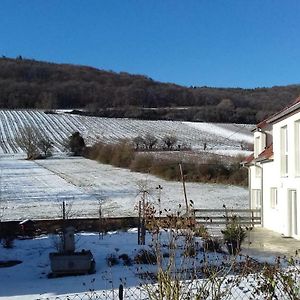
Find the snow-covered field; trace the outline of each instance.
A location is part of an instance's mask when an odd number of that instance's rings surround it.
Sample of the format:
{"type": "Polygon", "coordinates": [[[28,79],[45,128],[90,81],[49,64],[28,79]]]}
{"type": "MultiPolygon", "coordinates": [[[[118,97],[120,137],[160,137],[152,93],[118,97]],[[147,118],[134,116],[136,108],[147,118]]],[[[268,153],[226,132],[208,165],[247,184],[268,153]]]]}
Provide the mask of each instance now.
{"type": "Polygon", "coordinates": [[[19,153],[22,151],[15,142],[15,138],[19,133],[21,128],[28,126],[37,128],[54,141],[55,151],[59,152],[63,150],[64,140],[74,132],[79,131],[83,136],[87,144],[90,145],[97,141],[110,142],[116,142],[121,139],[128,138],[133,138],[139,135],[153,134],[159,139],[166,135],[172,135],[176,136],[178,140],[178,144],[190,146],[194,149],[203,148],[204,141],[207,145],[207,148],[216,151],[239,151],[241,142],[246,143],[252,143],[252,135],[251,130],[254,125],[235,124],[199,123],[191,122],[169,121],[151,121],[128,119],[122,119],[91,117],[67,114],[62,112],[55,114],[46,114],[42,111],[34,110],[0,110],[0,153],[19,153]]]}
{"type": "MultiPolygon", "coordinates": [[[[60,157],[34,161],[27,161],[22,157],[8,156],[2,155],[0,162],[0,184],[1,206],[5,208],[2,220],[19,220],[28,218],[39,219],[61,217],[61,211],[60,206],[63,200],[72,206],[72,212],[73,216],[92,217],[98,217],[99,203],[101,203],[104,216],[133,216],[137,214],[134,208],[141,196],[139,192],[141,185],[146,185],[150,192],[148,200],[158,205],[158,191],[156,186],[160,185],[164,188],[161,192],[161,207],[168,209],[177,209],[179,204],[184,205],[182,186],[179,182],[170,182],[150,175],[132,172],[126,169],[116,168],[109,165],[100,164],[94,161],[82,158],[60,157]]],[[[222,208],[223,203],[232,208],[246,208],[248,204],[248,193],[246,188],[226,185],[193,183],[187,183],[187,193],[188,199],[193,200],[195,208],[222,208]]]]}

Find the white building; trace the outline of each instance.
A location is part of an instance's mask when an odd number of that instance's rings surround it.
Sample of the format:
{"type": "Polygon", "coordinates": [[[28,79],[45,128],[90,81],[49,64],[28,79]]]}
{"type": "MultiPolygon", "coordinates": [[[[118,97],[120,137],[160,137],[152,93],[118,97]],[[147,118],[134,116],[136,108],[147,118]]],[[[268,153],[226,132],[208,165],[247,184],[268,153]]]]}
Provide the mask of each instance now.
{"type": "Polygon", "coordinates": [[[290,237],[300,239],[300,139],[300,97],[295,102],[281,111],[262,122],[257,125],[254,131],[254,151],[253,155],[247,158],[244,165],[248,166],[249,176],[250,208],[261,208],[262,218],[262,226],[269,229],[290,237]]]}

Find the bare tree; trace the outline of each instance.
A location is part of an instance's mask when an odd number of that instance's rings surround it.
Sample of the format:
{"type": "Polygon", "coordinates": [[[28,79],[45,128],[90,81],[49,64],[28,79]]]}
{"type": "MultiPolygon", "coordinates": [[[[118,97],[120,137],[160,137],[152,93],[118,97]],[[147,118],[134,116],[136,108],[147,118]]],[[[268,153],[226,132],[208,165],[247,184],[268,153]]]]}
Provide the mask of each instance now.
{"type": "Polygon", "coordinates": [[[169,150],[171,150],[173,147],[177,142],[177,137],[173,135],[165,135],[162,139],[162,140],[164,144],[167,148],[169,150]]]}
{"type": "Polygon", "coordinates": [[[25,127],[20,129],[19,133],[15,139],[15,141],[20,148],[27,154],[27,159],[36,159],[39,155],[39,150],[38,146],[39,138],[39,132],[37,128],[29,126],[25,126],[25,127]]]}
{"type": "Polygon", "coordinates": [[[43,154],[46,157],[52,156],[53,143],[51,139],[48,137],[47,136],[45,137],[40,136],[37,145],[39,149],[43,154]]]}
{"type": "Polygon", "coordinates": [[[157,143],[158,141],[158,139],[154,136],[148,133],[145,137],[144,140],[145,146],[148,150],[152,150],[157,143]]]}
{"type": "Polygon", "coordinates": [[[19,133],[15,139],[15,140],[17,144],[27,155],[27,159],[35,159],[41,157],[48,157],[52,155],[51,151],[53,147],[53,143],[51,139],[45,135],[42,134],[37,127],[27,126],[23,127],[25,128],[20,129],[19,133]]]}
{"type": "Polygon", "coordinates": [[[136,136],[133,140],[135,150],[139,150],[144,147],[145,143],[145,141],[143,137],[139,135],[140,136],[136,136]]]}

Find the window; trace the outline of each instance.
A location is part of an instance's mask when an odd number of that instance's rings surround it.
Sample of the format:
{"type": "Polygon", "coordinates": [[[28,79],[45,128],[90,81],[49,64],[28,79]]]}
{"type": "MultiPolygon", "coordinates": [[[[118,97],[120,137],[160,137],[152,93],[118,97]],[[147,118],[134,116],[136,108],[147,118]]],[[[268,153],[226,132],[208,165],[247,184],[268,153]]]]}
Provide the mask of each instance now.
{"type": "Polygon", "coordinates": [[[283,176],[287,176],[288,172],[288,137],[287,126],[285,126],[280,129],[280,148],[281,168],[281,175],[283,176]]]}
{"type": "Polygon", "coordinates": [[[300,176],[300,120],[299,120],[295,122],[295,172],[296,176],[300,176]]]}
{"type": "Polygon", "coordinates": [[[255,136],[254,145],[254,157],[257,158],[260,153],[260,138],[258,135],[256,138],[255,136]]]}
{"type": "Polygon", "coordinates": [[[255,165],[255,176],[257,177],[261,177],[262,173],[262,167],[260,166],[255,165]]]}
{"type": "Polygon", "coordinates": [[[259,189],[252,189],[251,198],[251,209],[260,209],[261,207],[261,190],[259,189]]]}
{"type": "Polygon", "coordinates": [[[273,187],[270,190],[270,205],[272,209],[275,209],[276,208],[278,203],[277,200],[277,188],[273,187]]]}

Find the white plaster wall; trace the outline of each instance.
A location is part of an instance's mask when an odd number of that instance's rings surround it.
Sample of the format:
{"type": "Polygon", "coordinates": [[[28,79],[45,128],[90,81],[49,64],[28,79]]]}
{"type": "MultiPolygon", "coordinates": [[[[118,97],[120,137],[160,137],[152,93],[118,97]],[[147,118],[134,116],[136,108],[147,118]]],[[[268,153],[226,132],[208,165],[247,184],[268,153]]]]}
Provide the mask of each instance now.
{"type": "MultiPolygon", "coordinates": [[[[298,202],[300,205],[300,176],[296,176],[295,167],[295,121],[300,120],[300,112],[299,112],[273,125],[273,142],[274,162],[270,164],[268,163],[264,164],[263,178],[264,186],[263,196],[264,206],[263,212],[264,216],[264,227],[288,235],[288,224],[289,220],[288,209],[288,190],[296,190],[298,202]],[[288,172],[287,176],[281,176],[280,153],[280,128],[287,125],[288,137],[288,172]],[[270,187],[277,187],[278,203],[278,209],[274,210],[270,208],[270,193],[269,191],[270,187]]],[[[300,209],[298,204],[298,224],[300,224],[300,209]]],[[[294,237],[300,240],[300,235],[294,237]]]]}
{"type": "Polygon", "coordinates": [[[282,219],[281,213],[282,211],[282,201],[280,201],[279,190],[280,181],[279,178],[274,176],[274,162],[263,163],[263,192],[262,190],[263,198],[262,212],[263,220],[263,227],[278,232],[283,233],[283,229],[282,222],[278,221],[282,219]],[[278,203],[277,207],[273,208],[271,206],[271,188],[275,188],[273,187],[277,188],[277,199],[278,203]]]}

